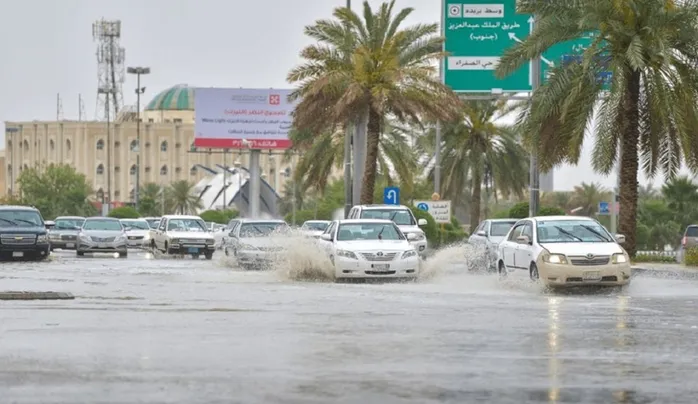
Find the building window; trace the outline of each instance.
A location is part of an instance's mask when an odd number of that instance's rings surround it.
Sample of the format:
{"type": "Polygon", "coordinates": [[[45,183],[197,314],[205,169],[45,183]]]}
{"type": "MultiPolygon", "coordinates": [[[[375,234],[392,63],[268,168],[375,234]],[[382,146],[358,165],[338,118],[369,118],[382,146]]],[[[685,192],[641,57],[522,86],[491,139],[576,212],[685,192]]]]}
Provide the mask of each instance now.
{"type": "Polygon", "coordinates": [[[148,173],[150,173],[151,169],[151,168],[150,166],[146,166],[145,168],[145,172],[148,173]]]}
{"type": "Polygon", "coordinates": [[[182,169],[181,171],[181,167],[176,167],[175,172],[177,174],[181,173],[182,169]]]}
{"type": "Polygon", "coordinates": [[[114,196],[116,200],[117,198],[117,201],[120,196],[120,190],[119,192],[118,190],[114,192],[114,196]]]}
{"type": "Polygon", "coordinates": [[[163,176],[168,174],[168,170],[167,165],[163,165],[160,170],[160,174],[163,175],[163,176]]]}
{"type": "Polygon", "coordinates": [[[66,141],[66,151],[69,152],[71,151],[72,145],[71,141],[68,138],[66,141]]]}
{"type": "Polygon", "coordinates": [[[49,143],[50,145],[50,149],[51,151],[55,150],[55,143],[53,139],[51,139],[49,143]]]}
{"type": "Polygon", "coordinates": [[[103,164],[99,164],[96,169],[96,174],[98,175],[102,175],[104,172],[104,168],[103,164]]]}
{"type": "Polygon", "coordinates": [[[136,152],[137,150],[137,142],[138,141],[134,140],[130,142],[130,151],[132,152],[136,152]]]}
{"type": "Polygon", "coordinates": [[[28,165],[26,164],[23,165],[23,170],[28,170],[28,165]]]}
{"type": "Polygon", "coordinates": [[[174,118],[173,121],[175,123],[182,123],[182,119],[180,118],[174,118]]]}
{"type": "Polygon", "coordinates": [[[118,148],[120,147],[120,143],[119,141],[115,141],[114,146],[116,147],[114,148],[118,148]]]}
{"type": "Polygon", "coordinates": [[[130,175],[136,175],[137,171],[137,167],[135,164],[131,166],[130,171],[130,175]]]}
{"type": "Polygon", "coordinates": [[[104,148],[104,141],[101,139],[99,139],[96,144],[96,149],[99,150],[103,150],[104,148]]]}
{"type": "Polygon", "coordinates": [[[103,200],[104,196],[104,192],[101,188],[96,192],[96,196],[98,200],[103,200]]]}
{"type": "Polygon", "coordinates": [[[192,166],[190,170],[190,175],[193,176],[197,175],[198,170],[196,166],[192,166]]]}
{"type": "Polygon", "coordinates": [[[168,145],[167,141],[163,141],[160,146],[161,152],[167,152],[168,146],[168,145]]]}
{"type": "Polygon", "coordinates": [[[149,148],[151,146],[150,142],[146,142],[145,145],[146,148],[149,148]]]}
{"type": "Polygon", "coordinates": [[[29,150],[29,142],[25,139],[23,143],[23,147],[25,152],[28,152],[29,150]]]}
{"type": "Polygon", "coordinates": [[[10,140],[8,140],[7,143],[8,148],[11,149],[12,147],[12,141],[10,140]]]}
{"type": "Polygon", "coordinates": [[[177,142],[175,146],[177,148],[181,148],[181,143],[177,142]]]}
{"type": "Polygon", "coordinates": [[[12,171],[12,165],[10,164],[8,164],[7,169],[8,173],[11,173],[12,171]]]}
{"type": "Polygon", "coordinates": [[[117,173],[121,172],[120,171],[120,166],[115,166],[114,168],[114,172],[117,173]]]}

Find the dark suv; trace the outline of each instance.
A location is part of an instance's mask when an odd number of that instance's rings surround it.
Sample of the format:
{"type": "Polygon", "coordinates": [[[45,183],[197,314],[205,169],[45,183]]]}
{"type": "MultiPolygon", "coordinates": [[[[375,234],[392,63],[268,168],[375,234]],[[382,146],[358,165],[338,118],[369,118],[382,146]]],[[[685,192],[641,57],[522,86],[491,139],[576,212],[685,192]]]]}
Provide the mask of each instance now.
{"type": "Polygon", "coordinates": [[[36,208],[24,206],[10,206],[4,205],[0,207],[0,259],[35,259],[42,260],[48,257],[50,252],[50,246],[44,221],[40,213],[36,208]]]}

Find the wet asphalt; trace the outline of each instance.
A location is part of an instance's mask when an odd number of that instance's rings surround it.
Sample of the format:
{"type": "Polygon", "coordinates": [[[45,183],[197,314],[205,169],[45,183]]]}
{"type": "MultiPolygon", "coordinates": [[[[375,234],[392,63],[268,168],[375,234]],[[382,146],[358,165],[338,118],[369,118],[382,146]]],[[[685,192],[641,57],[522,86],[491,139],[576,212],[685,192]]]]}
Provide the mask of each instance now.
{"type": "Polygon", "coordinates": [[[32,290],[70,292],[77,297],[71,301],[0,301],[0,403],[176,403],[180,404],[211,403],[421,403],[697,403],[698,391],[698,281],[637,276],[626,290],[563,294],[548,293],[524,280],[502,283],[492,276],[467,274],[455,255],[430,260],[431,278],[408,284],[339,284],[290,278],[287,271],[243,272],[226,260],[159,259],[144,253],[133,253],[126,259],[95,257],[77,259],[72,252],[57,252],[48,263],[0,263],[0,290],[32,290]]]}

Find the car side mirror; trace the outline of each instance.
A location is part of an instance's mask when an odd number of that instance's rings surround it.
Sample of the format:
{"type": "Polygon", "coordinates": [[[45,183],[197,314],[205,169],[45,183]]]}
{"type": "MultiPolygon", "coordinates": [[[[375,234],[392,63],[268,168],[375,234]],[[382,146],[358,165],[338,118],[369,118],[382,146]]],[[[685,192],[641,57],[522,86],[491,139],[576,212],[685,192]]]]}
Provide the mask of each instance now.
{"type": "Polygon", "coordinates": [[[528,236],[522,235],[523,236],[518,236],[516,240],[518,244],[530,244],[531,242],[528,236]]]}
{"type": "Polygon", "coordinates": [[[484,237],[487,237],[487,233],[483,230],[481,230],[477,232],[476,235],[484,237]]]}
{"type": "Polygon", "coordinates": [[[328,241],[332,242],[332,238],[330,234],[322,234],[320,237],[321,240],[328,241]]]}
{"type": "Polygon", "coordinates": [[[406,235],[406,239],[409,241],[412,241],[417,239],[417,235],[413,233],[409,233],[406,235]]]}
{"type": "Polygon", "coordinates": [[[626,242],[626,239],[624,235],[620,234],[616,234],[615,237],[615,239],[618,244],[622,244],[626,242]]]}
{"type": "Polygon", "coordinates": [[[423,219],[418,219],[418,226],[426,226],[428,224],[427,220],[422,218],[423,219]]]}

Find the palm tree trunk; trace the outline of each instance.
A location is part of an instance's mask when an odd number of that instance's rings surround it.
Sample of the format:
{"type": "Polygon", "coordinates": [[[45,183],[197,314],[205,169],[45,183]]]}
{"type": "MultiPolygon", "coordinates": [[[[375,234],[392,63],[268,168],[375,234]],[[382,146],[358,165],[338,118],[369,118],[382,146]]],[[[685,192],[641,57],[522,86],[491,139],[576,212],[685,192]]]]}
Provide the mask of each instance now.
{"type": "Polygon", "coordinates": [[[482,180],[479,172],[473,170],[472,177],[472,192],[470,208],[470,232],[474,231],[478,227],[480,219],[481,199],[481,194],[482,180]]]}
{"type": "Polygon", "coordinates": [[[374,191],[377,172],[377,163],[381,124],[381,117],[373,108],[369,109],[367,132],[367,140],[366,157],[361,196],[360,200],[361,204],[372,204],[374,197],[374,191]]]}
{"type": "Polygon", "coordinates": [[[632,258],[636,252],[636,232],[637,222],[636,218],[638,197],[638,174],[639,112],[640,74],[634,71],[630,76],[627,84],[625,98],[623,106],[624,111],[620,119],[623,119],[621,150],[619,196],[620,202],[619,233],[624,235],[626,239],[624,247],[632,258]]]}

